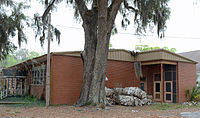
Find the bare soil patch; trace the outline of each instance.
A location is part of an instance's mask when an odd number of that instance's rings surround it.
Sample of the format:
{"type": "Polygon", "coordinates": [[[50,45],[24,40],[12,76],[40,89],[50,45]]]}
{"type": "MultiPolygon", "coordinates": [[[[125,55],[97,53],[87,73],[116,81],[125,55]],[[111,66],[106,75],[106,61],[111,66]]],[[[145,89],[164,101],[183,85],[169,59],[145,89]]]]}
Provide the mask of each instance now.
{"type": "Polygon", "coordinates": [[[139,107],[130,107],[115,105],[111,107],[106,107],[105,109],[101,109],[94,107],[77,107],[64,105],[60,106],[51,106],[47,108],[45,107],[33,106],[35,107],[25,107],[27,106],[20,107],[12,106],[0,105],[0,114],[1,118],[133,118],[137,117],[144,118],[181,118],[180,113],[183,112],[193,112],[200,111],[200,107],[182,107],[178,105],[171,105],[173,106],[167,105],[163,106],[159,105],[141,106],[143,107],[137,106],[139,107]]]}

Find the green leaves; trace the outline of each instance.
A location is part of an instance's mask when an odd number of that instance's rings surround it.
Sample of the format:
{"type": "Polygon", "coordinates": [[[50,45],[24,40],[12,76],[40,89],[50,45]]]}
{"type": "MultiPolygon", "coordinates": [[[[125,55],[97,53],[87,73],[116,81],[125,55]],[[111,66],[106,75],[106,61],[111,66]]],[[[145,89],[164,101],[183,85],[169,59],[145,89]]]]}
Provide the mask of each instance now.
{"type": "Polygon", "coordinates": [[[187,90],[186,91],[186,95],[189,101],[200,101],[200,88],[199,87],[195,87],[195,85],[192,89],[191,94],[189,89],[187,90]]]}
{"type": "Polygon", "coordinates": [[[131,19],[128,14],[134,14],[134,24],[136,28],[136,32],[137,34],[141,34],[145,33],[148,28],[152,31],[151,27],[156,26],[157,28],[157,36],[158,34],[159,38],[163,38],[164,36],[164,32],[166,28],[166,22],[169,18],[170,12],[170,10],[168,6],[168,1],[170,0],[125,0],[124,4],[122,4],[120,11],[123,17],[122,23],[122,27],[128,27],[126,26],[130,24],[131,20],[128,19],[131,19]]]}
{"type": "Polygon", "coordinates": [[[45,0],[45,6],[46,8],[42,16],[41,16],[37,13],[34,14],[34,19],[35,23],[33,25],[35,29],[34,29],[36,34],[35,37],[35,38],[39,37],[40,42],[42,47],[43,47],[44,42],[47,37],[46,36],[48,27],[47,29],[47,26],[50,25],[50,27],[51,31],[50,29],[51,36],[50,34],[51,40],[52,41],[53,41],[53,37],[55,34],[56,38],[56,39],[59,45],[60,41],[60,38],[61,32],[55,27],[51,24],[49,24],[46,22],[50,19],[47,18],[49,18],[48,16],[51,10],[53,10],[54,7],[55,9],[55,4],[57,4],[61,2],[63,0],[51,0],[49,3],[48,0],[45,0]]]}
{"type": "Polygon", "coordinates": [[[16,28],[14,24],[12,23],[14,22],[13,18],[8,16],[5,14],[0,14],[0,40],[1,38],[0,43],[0,60],[5,58],[9,52],[10,52],[16,48],[16,46],[11,42],[9,37],[12,37],[16,35],[15,32],[16,28]]]}
{"type": "Polygon", "coordinates": [[[0,9],[3,5],[8,6],[13,6],[14,4],[15,3],[11,0],[0,0],[0,9]]]}
{"type": "MultiPolygon", "coordinates": [[[[35,14],[34,15],[34,21],[35,21],[33,25],[34,26],[35,34],[36,32],[35,38],[39,37],[40,43],[42,47],[43,47],[45,39],[48,37],[46,37],[47,35],[47,24],[44,24],[42,21],[42,17],[37,13],[35,14]]],[[[56,41],[57,41],[59,45],[60,41],[60,37],[61,33],[57,28],[50,24],[51,30],[51,41],[53,41],[53,37],[55,36],[56,37],[56,41]]]]}
{"type": "Polygon", "coordinates": [[[33,51],[29,52],[28,49],[21,49],[11,54],[7,55],[5,59],[0,62],[0,68],[4,68],[12,66],[18,63],[24,62],[25,61],[29,59],[36,58],[34,57],[38,57],[41,55],[37,52],[33,51]]]}
{"type": "MultiPolygon", "coordinates": [[[[14,3],[16,4],[10,4],[13,3],[11,0],[6,1],[8,2],[4,2],[4,0],[3,0],[0,3],[0,5],[5,5],[3,4],[9,5],[7,4],[12,5],[10,9],[12,10],[11,13],[11,15],[8,15],[8,14],[4,12],[0,12],[0,47],[0,60],[5,59],[7,55],[11,52],[16,49],[16,46],[11,42],[11,38],[13,38],[17,33],[18,38],[18,42],[19,46],[21,46],[21,42],[25,41],[26,43],[26,37],[23,31],[25,25],[29,24],[29,18],[23,14],[23,10],[28,8],[30,7],[22,4],[24,3],[18,3],[20,4],[14,3]]],[[[1,10],[4,11],[2,7],[0,7],[1,10]]]]}
{"type": "Polygon", "coordinates": [[[155,46],[157,47],[150,47],[147,45],[136,45],[135,48],[135,50],[140,52],[152,50],[159,49],[164,49],[175,53],[176,52],[176,48],[170,48],[170,49],[167,47],[166,46],[162,48],[155,46]]]}

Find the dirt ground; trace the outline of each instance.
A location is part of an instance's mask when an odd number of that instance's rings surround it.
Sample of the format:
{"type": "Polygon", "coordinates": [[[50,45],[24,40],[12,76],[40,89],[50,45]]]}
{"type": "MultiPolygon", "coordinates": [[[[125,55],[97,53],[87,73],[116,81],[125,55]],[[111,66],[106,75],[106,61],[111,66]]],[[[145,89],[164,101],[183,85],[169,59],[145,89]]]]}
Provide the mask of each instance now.
{"type": "Polygon", "coordinates": [[[188,108],[182,108],[161,110],[157,109],[156,108],[151,106],[135,107],[128,107],[116,105],[111,107],[107,107],[104,109],[99,109],[95,107],[84,107],[64,106],[51,106],[47,108],[45,107],[16,107],[10,106],[0,105],[0,118],[181,118],[180,113],[183,112],[193,112],[200,111],[200,107],[188,108]]]}

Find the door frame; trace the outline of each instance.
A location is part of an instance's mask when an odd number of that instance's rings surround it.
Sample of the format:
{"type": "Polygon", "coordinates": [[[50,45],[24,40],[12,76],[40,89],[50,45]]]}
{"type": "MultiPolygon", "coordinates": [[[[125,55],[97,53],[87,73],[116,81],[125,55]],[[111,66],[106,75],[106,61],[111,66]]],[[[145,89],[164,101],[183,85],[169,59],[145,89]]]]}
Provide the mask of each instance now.
{"type": "Polygon", "coordinates": [[[159,81],[154,81],[154,101],[161,101],[161,96],[162,98],[161,93],[161,82],[159,81]],[[156,88],[155,87],[157,86],[155,86],[158,82],[160,85],[160,92],[156,92],[156,88]],[[160,94],[160,99],[158,99],[156,98],[156,94],[160,94]]]}
{"type": "Polygon", "coordinates": [[[160,77],[160,81],[155,81],[155,75],[160,74],[161,77],[161,73],[153,73],[153,89],[154,101],[161,102],[161,98],[162,98],[161,94],[162,88],[161,90],[162,86],[161,88],[162,85],[161,83],[161,79],[160,77]],[[156,87],[156,83],[159,83],[160,85],[160,92],[156,92],[156,88],[154,87],[156,87]],[[156,94],[160,94],[160,99],[156,99],[156,94]]]}
{"type": "Polygon", "coordinates": [[[171,81],[164,81],[164,102],[170,102],[170,104],[173,100],[173,82],[171,81]],[[170,83],[171,85],[171,92],[166,92],[166,83],[170,83]],[[166,94],[171,94],[171,100],[166,100],[166,94]]]}

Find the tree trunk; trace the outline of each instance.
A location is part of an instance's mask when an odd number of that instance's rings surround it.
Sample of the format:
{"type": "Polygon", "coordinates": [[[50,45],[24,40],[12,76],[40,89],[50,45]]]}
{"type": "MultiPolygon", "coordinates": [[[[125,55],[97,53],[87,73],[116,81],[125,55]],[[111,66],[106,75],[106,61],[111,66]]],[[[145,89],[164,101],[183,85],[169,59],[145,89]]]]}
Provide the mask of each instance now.
{"type": "Polygon", "coordinates": [[[107,104],[105,89],[105,84],[107,61],[108,54],[109,44],[111,33],[115,18],[119,8],[122,1],[123,0],[115,0],[109,9],[107,7],[107,0],[99,0],[94,0],[93,6],[97,7],[96,10],[94,7],[92,10],[88,10],[81,0],[76,0],[77,6],[79,6],[81,16],[83,20],[83,26],[85,33],[85,45],[84,50],[81,55],[82,55],[83,65],[83,79],[81,93],[79,98],[75,105],[80,106],[92,104],[95,105],[100,103],[105,104],[107,104]],[[97,5],[96,1],[98,1],[98,7],[96,5],[97,5]]]}
{"type": "Polygon", "coordinates": [[[83,79],[82,84],[81,93],[77,102],[76,103],[77,106],[81,106],[86,105],[91,103],[88,101],[89,97],[89,92],[91,88],[90,89],[92,78],[93,78],[93,74],[95,59],[96,48],[97,42],[97,20],[94,19],[97,19],[97,11],[91,11],[89,12],[88,12],[83,23],[83,26],[85,34],[85,41],[84,50],[81,55],[83,63],[83,79]]]}
{"type": "Polygon", "coordinates": [[[96,104],[101,103],[106,104],[105,87],[106,67],[108,51],[109,43],[109,39],[107,39],[107,27],[106,23],[107,17],[102,16],[98,16],[97,12],[92,15],[88,14],[87,18],[84,21],[83,26],[85,33],[85,45],[83,53],[82,51],[83,67],[83,79],[81,93],[79,98],[76,104],[77,106],[81,106],[91,104],[96,104]],[[97,34],[97,26],[99,26],[98,29],[98,37],[97,34]],[[96,20],[93,19],[96,18],[96,20]]]}
{"type": "Polygon", "coordinates": [[[105,87],[106,68],[107,62],[108,51],[109,43],[109,39],[107,39],[107,0],[98,0],[98,31],[97,44],[94,67],[94,71],[93,74],[94,76],[91,83],[91,87],[90,91],[89,100],[90,101],[95,104],[100,103],[106,104],[105,87]]]}

